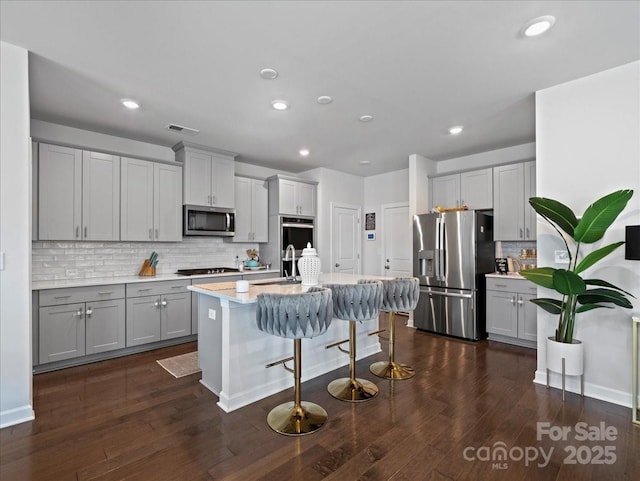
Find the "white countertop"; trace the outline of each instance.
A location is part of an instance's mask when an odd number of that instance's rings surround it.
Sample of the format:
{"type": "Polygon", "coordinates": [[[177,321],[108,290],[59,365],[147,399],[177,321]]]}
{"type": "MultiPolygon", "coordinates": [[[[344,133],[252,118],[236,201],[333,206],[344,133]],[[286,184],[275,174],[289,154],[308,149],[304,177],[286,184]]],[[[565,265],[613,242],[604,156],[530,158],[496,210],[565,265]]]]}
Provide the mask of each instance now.
{"type": "MultiPolygon", "coordinates": [[[[188,289],[198,293],[242,304],[248,304],[257,302],[257,294],[265,293],[294,294],[304,292],[312,286],[304,286],[300,284],[288,284],[284,285],[274,284],[276,282],[285,280],[285,278],[275,278],[271,279],[260,280],[250,283],[248,292],[240,293],[236,292],[235,286],[235,282],[203,284],[188,286],[188,289]]],[[[346,274],[342,273],[328,273],[320,275],[319,286],[326,284],[354,284],[361,279],[370,279],[374,280],[391,279],[390,277],[346,274]]]]}
{"type": "Polygon", "coordinates": [[[524,277],[517,272],[510,272],[506,274],[497,273],[493,273],[485,274],[485,277],[505,278],[520,279],[525,279],[524,277]]]}
{"type": "Polygon", "coordinates": [[[274,269],[268,270],[265,269],[255,270],[246,269],[242,272],[235,272],[186,276],[175,274],[161,274],[154,276],[122,276],[98,278],[86,278],[44,281],[37,281],[32,283],[32,290],[38,290],[60,288],[82,287],[87,286],[106,285],[150,282],[180,280],[195,280],[201,278],[219,277],[221,278],[233,276],[272,273],[279,273],[279,271],[274,269]]]}

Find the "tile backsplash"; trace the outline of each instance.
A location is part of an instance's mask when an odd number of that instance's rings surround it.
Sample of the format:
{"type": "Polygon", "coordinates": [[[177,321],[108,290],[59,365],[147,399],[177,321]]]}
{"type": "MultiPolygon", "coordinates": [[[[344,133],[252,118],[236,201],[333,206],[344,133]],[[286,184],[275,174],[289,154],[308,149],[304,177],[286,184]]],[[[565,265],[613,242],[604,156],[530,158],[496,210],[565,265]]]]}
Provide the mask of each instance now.
{"type": "Polygon", "coordinates": [[[537,260],[535,259],[520,259],[521,249],[535,249],[537,245],[535,241],[519,241],[515,242],[507,241],[495,241],[495,258],[501,257],[505,258],[510,257],[517,260],[522,263],[532,264],[536,264],[537,260]]]}
{"type": "Polygon", "coordinates": [[[220,237],[185,237],[183,241],[170,243],[162,242],[85,242],[63,241],[36,241],[32,243],[32,282],[84,278],[111,277],[137,275],[144,260],[155,250],[158,254],[157,274],[175,273],[176,269],[202,267],[235,267],[236,255],[241,260],[247,260],[246,249],[255,248],[259,250],[260,246],[254,243],[236,243],[226,242],[220,237]]]}

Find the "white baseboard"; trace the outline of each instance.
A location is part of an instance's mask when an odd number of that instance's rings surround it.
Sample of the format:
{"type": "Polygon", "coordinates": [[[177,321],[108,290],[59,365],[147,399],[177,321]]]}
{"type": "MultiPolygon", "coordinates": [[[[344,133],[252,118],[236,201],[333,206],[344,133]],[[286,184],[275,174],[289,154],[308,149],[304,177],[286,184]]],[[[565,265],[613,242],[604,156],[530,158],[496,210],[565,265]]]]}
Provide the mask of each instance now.
{"type": "Polygon", "coordinates": [[[0,429],[18,424],[25,422],[31,421],[35,419],[35,413],[31,405],[26,405],[21,407],[8,410],[0,412],[0,429]]]}
{"type": "MultiPolygon", "coordinates": [[[[632,404],[632,397],[631,393],[621,391],[586,382],[584,384],[584,396],[593,398],[619,405],[631,408],[632,404]]],[[[580,380],[579,376],[566,376],[565,381],[565,391],[580,394],[580,380]]],[[[550,383],[550,387],[562,389],[561,375],[560,373],[551,372],[550,383]]],[[[535,374],[534,382],[546,386],[547,380],[546,375],[546,371],[541,371],[537,370],[535,374]]]]}

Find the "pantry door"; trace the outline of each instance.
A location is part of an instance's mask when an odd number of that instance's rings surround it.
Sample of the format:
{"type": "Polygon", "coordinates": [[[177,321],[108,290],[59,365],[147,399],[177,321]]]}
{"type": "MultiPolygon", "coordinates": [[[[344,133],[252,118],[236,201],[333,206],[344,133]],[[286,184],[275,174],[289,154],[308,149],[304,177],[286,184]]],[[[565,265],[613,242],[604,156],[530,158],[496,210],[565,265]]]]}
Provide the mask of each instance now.
{"type": "Polygon", "coordinates": [[[360,228],[361,207],[343,204],[331,203],[331,261],[330,268],[326,269],[323,268],[324,271],[354,274],[360,274],[361,270],[360,265],[360,253],[361,249],[360,228]]]}

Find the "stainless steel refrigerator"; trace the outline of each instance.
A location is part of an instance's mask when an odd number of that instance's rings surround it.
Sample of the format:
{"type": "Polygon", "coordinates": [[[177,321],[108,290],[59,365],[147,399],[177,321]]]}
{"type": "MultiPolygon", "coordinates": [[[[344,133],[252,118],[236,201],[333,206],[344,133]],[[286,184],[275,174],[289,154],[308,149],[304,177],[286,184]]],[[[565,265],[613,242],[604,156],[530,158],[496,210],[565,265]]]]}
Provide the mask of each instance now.
{"type": "Polygon", "coordinates": [[[420,279],[420,296],[418,305],[414,312],[414,324],[419,329],[472,340],[486,338],[485,306],[485,274],[494,271],[493,219],[492,211],[467,211],[424,214],[414,216],[414,237],[413,241],[414,255],[414,275],[420,279]]]}

